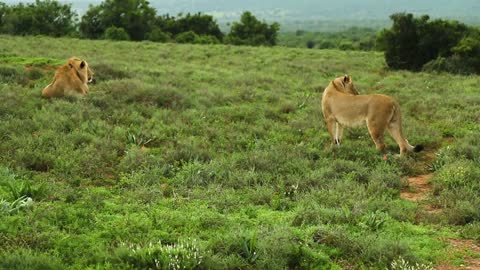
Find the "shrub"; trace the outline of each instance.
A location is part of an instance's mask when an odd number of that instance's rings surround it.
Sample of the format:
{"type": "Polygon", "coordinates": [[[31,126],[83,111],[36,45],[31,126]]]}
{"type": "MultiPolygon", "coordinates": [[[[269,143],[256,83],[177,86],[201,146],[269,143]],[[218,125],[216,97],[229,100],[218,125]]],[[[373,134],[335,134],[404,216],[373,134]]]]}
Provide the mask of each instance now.
{"type": "Polygon", "coordinates": [[[113,40],[121,41],[122,40],[130,40],[129,34],[126,32],[124,28],[120,27],[111,26],[105,30],[104,38],[106,39],[113,40]]]}
{"type": "MultiPolygon", "coordinates": [[[[149,2],[145,0],[107,0],[96,6],[91,5],[87,11],[82,17],[79,28],[82,35],[88,38],[100,38],[105,36],[107,29],[112,27],[123,28],[131,39],[136,41],[143,40],[150,31],[155,19],[155,9],[149,6],[149,2]]],[[[121,38],[125,38],[124,34],[120,32],[119,37],[121,38]]]]}
{"type": "Polygon", "coordinates": [[[198,44],[217,44],[221,42],[214,36],[210,35],[199,35],[197,36],[196,36],[193,43],[198,44]]]}
{"type": "Polygon", "coordinates": [[[140,269],[196,269],[203,263],[203,256],[195,240],[179,241],[178,243],[168,244],[162,243],[161,241],[145,244],[122,243],[120,247],[117,248],[115,252],[118,262],[114,262],[129,268],[140,269]]]}
{"type": "Polygon", "coordinates": [[[158,42],[167,42],[171,40],[171,36],[170,34],[163,31],[159,28],[157,27],[155,27],[147,34],[146,39],[151,41],[158,42]]]}
{"type": "Polygon", "coordinates": [[[232,44],[239,45],[261,46],[262,45],[268,46],[272,46],[276,45],[278,32],[280,25],[276,23],[269,25],[265,22],[260,22],[251,12],[245,11],[241,16],[240,22],[234,22],[227,37],[227,42],[232,44]]]}
{"type": "Polygon", "coordinates": [[[58,1],[44,1],[36,0],[35,2],[26,4],[20,3],[17,5],[9,6],[3,5],[0,1],[0,33],[3,33],[15,35],[48,35],[57,37],[67,35],[75,31],[75,23],[77,15],[72,9],[71,4],[62,4],[58,1]]]}
{"type": "Polygon", "coordinates": [[[433,270],[433,267],[430,265],[421,264],[417,263],[414,264],[410,263],[402,257],[400,257],[396,259],[390,264],[390,269],[393,270],[433,270]]]}
{"type": "Polygon", "coordinates": [[[66,268],[61,262],[58,258],[50,255],[39,253],[35,253],[29,250],[20,249],[12,252],[4,252],[0,253],[0,269],[21,270],[25,269],[36,270],[60,270],[66,268]]]}
{"type": "Polygon", "coordinates": [[[161,29],[163,31],[172,35],[177,35],[181,33],[191,31],[198,35],[204,35],[213,36],[219,40],[223,40],[223,34],[220,30],[220,28],[216,22],[211,15],[203,14],[199,13],[193,14],[188,13],[185,15],[180,14],[176,17],[170,16],[168,14],[156,17],[154,25],[154,29],[157,28],[161,29]]]}
{"type": "Polygon", "coordinates": [[[23,69],[19,68],[11,67],[2,65],[1,67],[0,65],[0,82],[5,83],[15,83],[23,85],[27,85],[28,83],[28,79],[27,75],[24,71],[23,69]]]}
{"type": "Polygon", "coordinates": [[[456,21],[448,21],[437,19],[429,22],[429,16],[424,15],[419,18],[415,18],[412,14],[397,13],[390,16],[393,22],[392,28],[383,30],[377,38],[377,43],[380,49],[385,50],[385,59],[389,67],[397,69],[420,70],[424,64],[439,57],[450,57],[454,53],[453,49],[467,34],[473,30],[465,25],[456,21]]]}
{"type": "Polygon", "coordinates": [[[306,44],[307,48],[311,49],[315,47],[315,41],[311,40],[308,40],[306,44]]]}
{"type": "Polygon", "coordinates": [[[348,41],[343,41],[339,44],[338,48],[341,50],[353,50],[355,49],[353,43],[348,41]]]}
{"type": "Polygon", "coordinates": [[[198,40],[198,35],[196,34],[192,31],[189,31],[178,34],[175,38],[175,41],[179,43],[193,43],[197,38],[198,40]]]}

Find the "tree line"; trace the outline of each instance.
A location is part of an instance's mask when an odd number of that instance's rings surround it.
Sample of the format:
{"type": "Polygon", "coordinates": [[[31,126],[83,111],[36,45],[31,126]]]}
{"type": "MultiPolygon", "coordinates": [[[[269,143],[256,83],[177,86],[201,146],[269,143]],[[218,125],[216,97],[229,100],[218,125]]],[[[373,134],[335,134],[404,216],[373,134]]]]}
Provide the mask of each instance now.
{"type": "Polygon", "coordinates": [[[231,25],[230,32],[224,35],[219,26],[212,16],[200,13],[193,14],[163,15],[157,15],[155,9],[151,7],[147,0],[106,0],[98,5],[91,5],[87,11],[79,20],[78,15],[72,8],[70,4],[62,4],[55,0],[37,0],[32,3],[21,3],[9,6],[0,1],[0,33],[15,35],[45,35],[57,37],[66,36],[94,39],[129,40],[138,41],[147,40],[159,42],[197,43],[208,44],[225,43],[234,45],[269,46],[276,45],[279,28],[279,23],[269,24],[256,18],[252,13],[247,11],[242,14],[239,22],[235,22],[231,25]]]}
{"type": "Polygon", "coordinates": [[[379,34],[376,41],[378,49],[384,51],[386,63],[390,68],[397,69],[403,69],[415,71],[423,70],[428,71],[442,71],[465,74],[476,73],[480,73],[480,30],[474,27],[468,26],[460,22],[440,19],[431,20],[427,14],[419,17],[415,17],[411,14],[403,13],[397,13],[390,16],[393,23],[392,28],[382,30],[379,34]]]}
{"type": "Polygon", "coordinates": [[[384,29],[379,32],[373,29],[353,27],[344,31],[315,33],[298,30],[294,33],[284,33],[280,35],[280,45],[295,47],[326,49],[355,50],[374,50],[383,51],[388,67],[394,69],[402,69],[414,71],[443,71],[452,73],[465,74],[480,73],[480,29],[457,21],[440,19],[431,20],[428,14],[416,17],[408,13],[396,13],[389,16],[393,23],[391,27],[384,29]]]}

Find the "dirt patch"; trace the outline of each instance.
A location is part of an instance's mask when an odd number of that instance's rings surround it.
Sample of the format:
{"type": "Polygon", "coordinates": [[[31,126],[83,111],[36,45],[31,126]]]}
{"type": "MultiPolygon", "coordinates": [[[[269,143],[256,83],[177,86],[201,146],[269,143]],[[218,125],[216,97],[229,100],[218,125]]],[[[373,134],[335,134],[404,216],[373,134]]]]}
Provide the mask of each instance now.
{"type": "Polygon", "coordinates": [[[470,240],[452,239],[447,240],[453,248],[457,251],[465,254],[465,257],[463,259],[464,263],[458,266],[454,266],[443,264],[436,267],[437,270],[452,270],[457,269],[476,270],[480,270],[480,246],[474,241],[470,240]],[[472,257],[472,253],[477,254],[472,257]]]}
{"type": "Polygon", "coordinates": [[[432,189],[431,184],[430,186],[429,181],[433,176],[432,172],[429,174],[422,175],[410,177],[408,179],[408,190],[403,191],[400,193],[400,197],[406,200],[417,202],[422,200],[426,198],[432,189]]]}

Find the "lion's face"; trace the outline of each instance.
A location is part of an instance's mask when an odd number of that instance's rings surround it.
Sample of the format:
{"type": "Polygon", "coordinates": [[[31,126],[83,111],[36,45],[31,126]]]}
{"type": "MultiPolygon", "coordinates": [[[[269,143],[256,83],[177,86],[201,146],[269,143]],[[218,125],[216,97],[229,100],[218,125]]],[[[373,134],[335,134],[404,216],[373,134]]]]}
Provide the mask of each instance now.
{"type": "Polygon", "coordinates": [[[90,83],[93,81],[93,77],[94,73],[90,68],[87,62],[78,58],[74,57],[70,58],[68,63],[69,63],[70,68],[74,68],[77,72],[81,78],[81,80],[85,82],[86,83],[90,83]]]}
{"type": "Polygon", "coordinates": [[[88,65],[89,64],[85,64],[87,65],[87,79],[88,83],[94,82],[93,81],[93,77],[94,73],[90,68],[88,65]]]}

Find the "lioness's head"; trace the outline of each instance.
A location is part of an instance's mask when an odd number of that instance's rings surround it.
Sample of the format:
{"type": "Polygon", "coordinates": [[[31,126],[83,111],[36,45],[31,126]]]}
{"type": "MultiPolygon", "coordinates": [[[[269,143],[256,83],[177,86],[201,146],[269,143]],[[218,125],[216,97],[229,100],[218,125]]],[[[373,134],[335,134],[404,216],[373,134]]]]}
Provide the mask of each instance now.
{"type": "Polygon", "coordinates": [[[334,79],[333,83],[336,88],[341,91],[346,93],[354,95],[358,95],[359,94],[355,87],[353,83],[352,77],[348,75],[344,75],[344,76],[334,79]]]}
{"type": "Polygon", "coordinates": [[[85,83],[90,83],[93,81],[93,77],[94,73],[90,68],[87,62],[78,58],[74,57],[73,57],[68,60],[68,63],[69,67],[75,70],[79,78],[85,83]]]}

